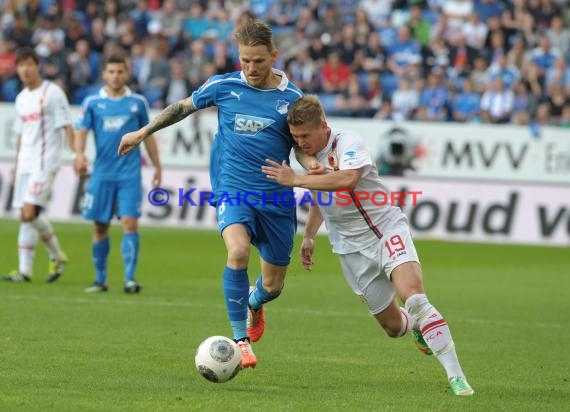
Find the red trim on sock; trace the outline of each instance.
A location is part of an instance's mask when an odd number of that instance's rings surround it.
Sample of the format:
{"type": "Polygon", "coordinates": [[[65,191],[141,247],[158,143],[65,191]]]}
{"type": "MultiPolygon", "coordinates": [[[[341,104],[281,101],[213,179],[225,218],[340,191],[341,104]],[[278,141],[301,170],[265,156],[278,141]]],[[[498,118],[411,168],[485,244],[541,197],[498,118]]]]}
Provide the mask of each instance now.
{"type": "Polygon", "coordinates": [[[434,329],[441,326],[447,325],[445,319],[442,318],[434,322],[430,323],[423,328],[422,327],[421,334],[424,335],[434,329]]]}

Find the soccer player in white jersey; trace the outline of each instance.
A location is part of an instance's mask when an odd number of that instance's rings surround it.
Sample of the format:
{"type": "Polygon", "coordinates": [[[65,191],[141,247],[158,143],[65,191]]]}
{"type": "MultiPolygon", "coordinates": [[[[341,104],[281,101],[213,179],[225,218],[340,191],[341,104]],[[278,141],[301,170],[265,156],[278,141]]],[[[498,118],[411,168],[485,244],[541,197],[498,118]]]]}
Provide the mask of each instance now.
{"type": "Polygon", "coordinates": [[[19,268],[14,274],[0,278],[7,281],[26,282],[31,281],[36,244],[39,237],[47,247],[50,258],[47,279],[48,284],[55,281],[62,275],[67,258],[61,249],[58,240],[50,223],[42,212],[48,201],[56,174],[60,165],[63,146],[63,133],[72,148],[74,135],[68,101],[60,87],[40,76],[39,57],[33,49],[25,47],[17,51],[16,62],[17,74],[25,87],[18,95],[15,102],[17,114],[16,128],[17,138],[17,154],[15,172],[14,194],[12,207],[20,210],[20,226],[18,239],[19,257],[19,268]]]}
{"type": "Polygon", "coordinates": [[[331,128],[328,124],[321,104],[316,96],[308,95],[295,102],[289,110],[288,119],[290,130],[297,144],[307,154],[314,154],[325,168],[305,175],[296,174],[285,162],[280,164],[270,159],[261,171],[269,178],[287,186],[311,189],[314,204],[310,208],[300,252],[303,265],[307,270],[311,270],[315,235],[324,220],[334,252],[338,254],[344,275],[351,288],[368,306],[370,312],[390,337],[400,337],[411,331],[419,349],[426,354],[435,354],[446,371],[451,388],[456,395],[467,396],[475,393],[467,381],[458,360],[449,327],[441,314],[429,301],[424,291],[422,271],[409,229],[407,218],[397,206],[384,201],[384,196],[373,197],[372,193],[385,193],[390,200],[390,193],[380,180],[374,160],[359,135],[353,132],[331,128]],[[329,194],[320,194],[315,192],[331,192],[332,201],[328,199],[329,194]],[[396,294],[404,304],[401,308],[396,299],[396,294]],[[365,199],[365,193],[369,194],[370,199],[365,199]]]}
{"type": "Polygon", "coordinates": [[[242,355],[242,368],[254,367],[258,361],[249,343],[260,339],[265,329],[263,305],[277,298],[283,289],[285,275],[289,264],[296,231],[295,205],[283,205],[275,200],[290,189],[276,182],[268,181],[257,166],[267,158],[277,159],[288,158],[294,144],[286,120],[288,107],[302,95],[300,89],[288,80],[284,73],[272,67],[278,56],[269,26],[253,19],[240,27],[235,33],[242,70],[212,77],[189,97],[169,106],[147,126],[124,136],[118,153],[126,154],[152,133],[181,120],[198,110],[214,106],[218,109],[218,129],[215,137],[210,160],[210,176],[218,220],[218,229],[227,249],[227,259],[222,274],[226,308],[235,340],[242,355]],[[248,268],[251,244],[259,250],[261,272],[250,292],[248,268]]]}

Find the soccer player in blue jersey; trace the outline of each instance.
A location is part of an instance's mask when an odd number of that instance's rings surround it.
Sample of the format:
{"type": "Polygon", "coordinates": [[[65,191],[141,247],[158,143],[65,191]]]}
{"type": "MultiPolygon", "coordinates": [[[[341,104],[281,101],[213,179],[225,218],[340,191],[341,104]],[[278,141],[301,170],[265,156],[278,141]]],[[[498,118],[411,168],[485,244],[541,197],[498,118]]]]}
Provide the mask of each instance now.
{"type": "MultiPolygon", "coordinates": [[[[145,128],[124,136],[119,149],[120,154],[128,153],[154,132],[181,120],[198,110],[213,106],[218,108],[218,127],[211,155],[210,176],[217,212],[219,229],[227,250],[227,259],[223,274],[223,286],[227,310],[234,337],[242,354],[242,367],[247,368],[256,366],[256,359],[249,342],[260,340],[264,330],[263,305],[279,296],[284,285],[284,279],[292,250],[296,226],[295,205],[287,205],[275,200],[291,189],[265,178],[258,165],[268,159],[280,160],[288,157],[294,144],[286,122],[288,107],[302,95],[300,89],[290,82],[284,73],[272,67],[279,54],[273,42],[271,28],[257,20],[251,20],[238,29],[236,37],[242,71],[213,76],[189,97],[169,106],[145,128]],[[261,257],[261,274],[250,291],[247,269],[251,243],[258,249],[261,257]],[[248,202],[238,202],[239,192],[256,192],[258,196],[248,196],[248,202]]],[[[307,157],[302,163],[309,163],[311,159],[307,157]]]]}
{"type": "MultiPolygon", "coordinates": [[[[138,219],[141,215],[142,188],[141,177],[141,152],[138,148],[128,155],[118,158],[117,153],[121,137],[126,133],[144,127],[149,122],[148,103],[143,96],[133,93],[126,85],[129,75],[126,59],[119,56],[111,56],[106,60],[103,72],[104,86],[97,95],[87,97],[82,104],[82,114],[77,123],[75,170],[82,175],[87,172],[87,160],[84,154],[88,130],[93,130],[95,139],[96,155],[91,176],[84,196],[82,216],[86,219],[94,221],[94,226],[92,250],[96,276],[95,282],[84,291],[88,293],[107,291],[107,260],[110,248],[109,227],[112,218],[116,211],[121,220],[123,231],[121,249],[124,265],[124,292],[130,294],[141,292],[141,286],[135,279],[139,250],[138,219]]],[[[150,158],[155,168],[153,185],[159,186],[161,179],[161,169],[156,141],[152,135],[144,142],[150,158]]]]}

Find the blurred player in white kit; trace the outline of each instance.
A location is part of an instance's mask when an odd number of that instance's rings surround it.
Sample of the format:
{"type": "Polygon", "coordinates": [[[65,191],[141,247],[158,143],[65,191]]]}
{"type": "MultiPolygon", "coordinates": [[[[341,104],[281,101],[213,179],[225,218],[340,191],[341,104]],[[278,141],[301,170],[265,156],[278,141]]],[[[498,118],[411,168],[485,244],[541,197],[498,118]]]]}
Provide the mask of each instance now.
{"type": "Polygon", "coordinates": [[[20,282],[31,282],[36,243],[39,237],[47,247],[50,259],[46,281],[50,283],[56,281],[62,274],[68,258],[61,249],[57,237],[43,210],[50,196],[52,185],[60,165],[63,146],[63,133],[65,133],[71,148],[73,148],[74,134],[68,100],[61,88],[53,82],[43,79],[40,74],[40,58],[32,48],[26,47],[17,50],[16,63],[17,74],[25,87],[18,95],[15,103],[17,118],[15,127],[17,135],[17,151],[13,200],[12,207],[20,210],[20,226],[18,239],[19,267],[14,273],[0,278],[5,281],[20,282]]]}

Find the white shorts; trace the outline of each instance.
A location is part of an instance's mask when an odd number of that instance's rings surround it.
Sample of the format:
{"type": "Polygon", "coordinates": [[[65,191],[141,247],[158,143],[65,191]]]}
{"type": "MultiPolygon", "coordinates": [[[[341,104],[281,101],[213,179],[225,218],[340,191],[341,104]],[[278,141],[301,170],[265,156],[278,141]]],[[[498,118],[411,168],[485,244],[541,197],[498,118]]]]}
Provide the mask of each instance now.
{"type": "Polygon", "coordinates": [[[375,315],[385,310],[391,303],[396,295],[391,279],[391,272],[398,266],[406,262],[420,262],[407,224],[402,222],[396,225],[393,230],[386,232],[378,243],[354,253],[346,254],[339,254],[340,263],[346,280],[351,288],[368,307],[371,314],[375,315]]]}
{"type": "Polygon", "coordinates": [[[18,173],[15,180],[14,193],[12,203],[12,208],[17,209],[21,209],[25,203],[45,207],[50,197],[54,180],[58,171],[53,171],[51,172],[18,173]]]}

